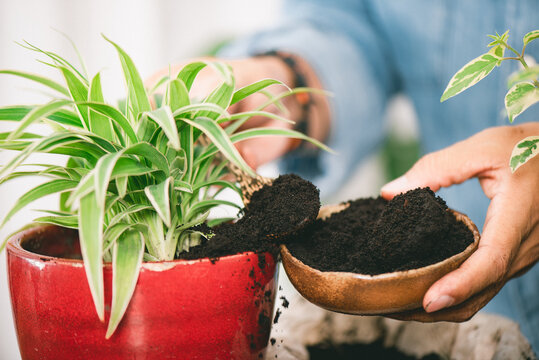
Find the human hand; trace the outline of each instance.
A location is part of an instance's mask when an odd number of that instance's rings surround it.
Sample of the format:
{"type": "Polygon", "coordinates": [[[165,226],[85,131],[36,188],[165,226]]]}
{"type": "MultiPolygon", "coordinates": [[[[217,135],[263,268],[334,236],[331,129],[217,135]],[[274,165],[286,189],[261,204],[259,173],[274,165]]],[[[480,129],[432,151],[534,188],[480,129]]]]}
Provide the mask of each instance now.
{"type": "Polygon", "coordinates": [[[456,270],[446,275],[432,285],[425,295],[423,301],[423,309],[388,315],[393,318],[426,322],[439,321],[466,321],[490,301],[509,279],[521,275],[533,266],[539,258],[539,159],[535,157],[512,174],[509,167],[509,160],[514,145],[524,137],[539,134],[539,123],[530,123],[517,126],[489,128],[467,139],[442,150],[424,156],[403,176],[385,185],[382,189],[382,197],[389,199],[402,192],[415,188],[429,186],[433,191],[463,182],[474,177],[478,178],[484,192],[491,201],[487,213],[478,249],[456,270]]]}
{"type": "MultiPolygon", "coordinates": [[[[240,88],[265,78],[270,78],[278,80],[290,87],[294,86],[294,76],[288,66],[279,58],[272,56],[261,56],[235,60],[224,61],[232,67],[236,81],[236,89],[240,88]]],[[[236,146],[248,164],[254,169],[263,164],[276,159],[295,147],[299,141],[285,137],[260,137],[237,142],[236,146]]],[[[308,135],[318,140],[324,139],[329,127],[329,107],[324,96],[316,95],[316,111],[312,111],[309,126],[310,130],[308,135]]],[[[212,68],[208,67],[202,70],[197,77],[190,92],[190,97],[201,99],[208,95],[219,83],[219,77],[214,74],[212,68]]],[[[297,122],[303,115],[303,110],[294,95],[283,98],[282,103],[286,109],[286,114],[278,106],[270,105],[264,109],[297,122]]],[[[233,105],[227,110],[231,113],[256,110],[269,100],[261,93],[256,93],[233,105]]],[[[259,116],[254,116],[242,126],[241,130],[257,127],[285,128],[290,130],[294,125],[270,118],[259,116]]],[[[295,59],[305,76],[310,87],[322,88],[313,71],[306,62],[299,58],[295,59]]],[[[164,76],[170,73],[175,76],[185,64],[164,69],[150,77],[146,83],[148,87],[152,87],[164,76]]],[[[273,96],[288,90],[281,85],[273,85],[265,89],[273,96]]],[[[209,58],[201,59],[208,61],[222,60],[209,58]]]]}

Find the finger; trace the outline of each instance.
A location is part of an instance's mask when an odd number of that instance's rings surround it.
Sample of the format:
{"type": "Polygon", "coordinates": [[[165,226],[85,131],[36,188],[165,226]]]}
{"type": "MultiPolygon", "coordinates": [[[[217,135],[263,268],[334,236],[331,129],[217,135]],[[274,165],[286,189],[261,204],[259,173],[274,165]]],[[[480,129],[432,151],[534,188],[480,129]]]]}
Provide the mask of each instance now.
{"type": "Polygon", "coordinates": [[[521,239],[528,225],[526,220],[521,211],[526,208],[524,201],[512,200],[510,195],[501,195],[493,199],[488,210],[482,237],[477,250],[456,270],[443,277],[431,286],[425,295],[423,305],[427,312],[434,312],[461,303],[494,283],[504,282],[510,266],[519,248],[521,239]]]}
{"type": "Polygon", "coordinates": [[[383,315],[394,319],[408,321],[431,322],[443,321],[460,322],[467,321],[472,317],[492,299],[500,290],[503,284],[496,284],[490,286],[478,294],[475,295],[463,303],[446,309],[431,313],[426,312],[423,308],[403,312],[383,315]]]}
{"type": "Polygon", "coordinates": [[[493,155],[500,151],[494,147],[495,144],[493,132],[484,131],[468,139],[436,152],[431,153],[424,156],[418,161],[414,165],[407,173],[382,187],[381,193],[384,198],[389,199],[400,193],[419,187],[424,187],[428,186],[434,191],[455,184],[459,184],[472,177],[491,168],[496,168],[501,165],[497,163],[500,157],[493,155]]]}

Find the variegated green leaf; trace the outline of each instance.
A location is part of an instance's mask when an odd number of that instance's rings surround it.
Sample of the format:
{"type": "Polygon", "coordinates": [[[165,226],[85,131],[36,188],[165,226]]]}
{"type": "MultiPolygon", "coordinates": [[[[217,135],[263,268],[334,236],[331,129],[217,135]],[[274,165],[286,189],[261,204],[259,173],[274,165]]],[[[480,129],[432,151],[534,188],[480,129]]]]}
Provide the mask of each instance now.
{"type": "Polygon", "coordinates": [[[537,79],[539,75],[539,65],[534,65],[536,66],[531,66],[528,68],[522,69],[512,74],[511,75],[508,79],[507,86],[509,90],[512,87],[517,83],[525,81],[530,81],[537,80],[537,79]]]}
{"type": "Polygon", "coordinates": [[[104,36],[103,37],[115,47],[118,53],[121,63],[129,93],[129,97],[135,118],[141,113],[146,112],[151,110],[151,106],[145,89],[141,77],[132,60],[122,48],[108,38],[104,36]]]}
{"type": "Polygon", "coordinates": [[[137,143],[138,139],[132,125],[129,121],[120,111],[113,107],[109,105],[101,103],[93,102],[81,102],[78,104],[87,106],[93,110],[103,115],[108,117],[114,121],[124,132],[132,143],[137,143]]]}
{"type": "Polygon", "coordinates": [[[140,232],[136,231],[128,231],[121,235],[113,247],[113,259],[112,263],[113,271],[113,291],[110,317],[106,335],[107,340],[111,337],[119,324],[127,308],[135,288],[141,267],[144,250],[144,241],[140,232]]]}
{"type": "Polygon", "coordinates": [[[115,215],[109,222],[109,228],[122,221],[132,215],[146,210],[150,210],[154,208],[150,205],[146,205],[137,204],[133,205],[132,205],[126,209],[115,215]]]}
{"type": "Polygon", "coordinates": [[[56,179],[40,185],[30,190],[20,197],[17,201],[13,207],[7,214],[0,225],[0,228],[4,226],[6,222],[10,220],[12,217],[14,215],[23,208],[32,202],[45,196],[52,194],[64,192],[68,190],[74,189],[78,184],[77,182],[70,180],[60,179],[56,179]]]}
{"type": "Polygon", "coordinates": [[[162,128],[170,142],[173,148],[179,151],[181,148],[180,141],[176,124],[174,117],[169,107],[163,107],[156,110],[146,113],[148,117],[155,121],[158,125],[162,128]]]}
{"type": "Polygon", "coordinates": [[[187,89],[190,90],[193,83],[195,79],[199,72],[207,66],[212,67],[221,77],[227,84],[231,85],[233,77],[230,67],[223,63],[217,62],[198,61],[196,62],[190,63],[183,67],[176,78],[183,81],[187,89]]]}
{"type": "Polygon", "coordinates": [[[539,142],[539,136],[531,136],[523,139],[514,147],[511,156],[510,163],[511,171],[514,173],[519,167],[523,165],[537,155],[539,152],[538,146],[539,142]]]}
{"type": "Polygon", "coordinates": [[[38,223],[49,224],[57,225],[62,227],[74,229],[78,229],[78,215],[65,215],[61,216],[55,215],[57,216],[45,216],[34,219],[34,222],[38,223]]]}
{"type": "Polygon", "coordinates": [[[229,206],[241,209],[241,206],[237,204],[230,201],[223,200],[217,199],[207,199],[209,200],[204,200],[197,202],[194,206],[190,208],[188,213],[185,218],[188,219],[192,219],[197,213],[204,212],[210,209],[220,205],[229,206]]]}
{"type": "Polygon", "coordinates": [[[523,37],[523,41],[524,45],[526,45],[532,41],[538,38],[539,38],[539,30],[534,30],[530,32],[529,32],[523,37]]]}
{"type": "Polygon", "coordinates": [[[171,181],[174,180],[170,177],[163,182],[155,185],[150,185],[145,187],[144,191],[150,202],[156,211],[167,227],[171,226],[170,196],[169,195],[170,193],[171,181]]]}
{"type": "MultiPolygon", "coordinates": [[[[88,87],[84,81],[75,73],[69,68],[62,66],[57,67],[60,69],[63,75],[69,90],[72,99],[76,102],[82,102],[87,101],[88,97],[88,87]]],[[[86,129],[89,129],[88,108],[80,103],[75,105],[86,129]]]]}
{"type": "Polygon", "coordinates": [[[26,116],[20,121],[20,125],[11,134],[8,138],[8,140],[16,139],[23,133],[26,128],[39,120],[52,114],[64,106],[72,103],[71,101],[65,100],[56,100],[41,106],[36,107],[26,114],[26,116]]]}
{"type": "Polygon", "coordinates": [[[474,85],[489,74],[494,68],[499,65],[503,56],[505,48],[499,45],[492,48],[489,52],[478,57],[469,62],[454,75],[449,82],[440,100],[442,102],[456,95],[474,85]]]}
{"type": "Polygon", "coordinates": [[[516,117],[529,107],[538,102],[539,102],[539,90],[533,83],[525,82],[521,82],[513,86],[508,92],[505,97],[505,105],[508,116],[510,122],[513,122],[516,117]]]}
{"type": "MultiPolygon", "coordinates": [[[[111,123],[108,117],[101,114],[93,110],[89,109],[89,127],[90,131],[110,141],[114,141],[114,131],[111,123]]],[[[88,101],[98,103],[104,103],[104,100],[102,91],[100,73],[98,73],[92,80],[89,91],[89,96],[88,101]]]]}
{"type": "Polygon", "coordinates": [[[103,248],[103,231],[104,209],[99,207],[95,193],[91,192],[80,199],[79,212],[79,236],[82,255],[87,278],[94,303],[99,319],[104,323],[104,303],[103,262],[102,258],[103,248]]]}
{"type": "Polygon", "coordinates": [[[136,155],[141,157],[147,160],[158,169],[162,171],[168,176],[169,170],[169,165],[167,160],[165,156],[160,152],[152,145],[148,143],[144,142],[140,142],[140,143],[133,145],[126,149],[125,148],[124,154],[129,155],[136,155]]]}
{"type": "Polygon", "coordinates": [[[193,189],[189,183],[181,180],[176,179],[175,181],[174,179],[174,189],[178,191],[190,193],[193,193],[193,189]]]}
{"type": "Polygon", "coordinates": [[[189,105],[190,103],[189,93],[184,83],[181,80],[175,79],[169,82],[166,88],[163,104],[169,106],[172,112],[173,112],[182,107],[189,105]]]}
{"type": "Polygon", "coordinates": [[[28,79],[41,84],[50,88],[66,96],[69,96],[69,92],[65,87],[58,83],[42,76],[25,72],[13,70],[0,70],[0,74],[5,74],[12,75],[28,79]]]}
{"type": "Polygon", "coordinates": [[[271,85],[279,84],[285,87],[289,90],[291,90],[290,88],[280,81],[272,79],[264,79],[246,86],[240,89],[235,92],[231,101],[231,104],[234,104],[253,94],[258,92],[271,85]]]}
{"type": "Polygon", "coordinates": [[[97,203],[100,208],[104,208],[106,195],[109,184],[111,178],[112,172],[118,160],[122,155],[122,151],[119,152],[108,154],[100,158],[96,165],[94,169],[95,174],[94,179],[94,186],[96,197],[97,203]]]}
{"type": "Polygon", "coordinates": [[[232,143],[224,130],[217,124],[213,120],[205,118],[197,118],[196,121],[185,119],[180,119],[189,125],[202,131],[212,142],[228,160],[229,160],[251,176],[255,177],[256,173],[250,168],[232,143]]]}

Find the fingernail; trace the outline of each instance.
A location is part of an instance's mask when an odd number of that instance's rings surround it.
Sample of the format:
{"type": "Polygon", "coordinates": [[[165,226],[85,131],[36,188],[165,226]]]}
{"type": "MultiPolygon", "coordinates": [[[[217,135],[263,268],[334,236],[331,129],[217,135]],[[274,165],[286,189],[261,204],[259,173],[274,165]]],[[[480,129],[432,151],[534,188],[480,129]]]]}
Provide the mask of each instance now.
{"type": "Polygon", "coordinates": [[[403,175],[384,185],[381,190],[382,193],[397,194],[402,192],[408,189],[410,185],[409,182],[405,176],[403,175]]]}
{"type": "Polygon", "coordinates": [[[441,296],[434,300],[428,303],[426,307],[425,306],[425,311],[429,313],[441,310],[450,306],[456,301],[453,297],[446,295],[441,295],[441,296]]]}

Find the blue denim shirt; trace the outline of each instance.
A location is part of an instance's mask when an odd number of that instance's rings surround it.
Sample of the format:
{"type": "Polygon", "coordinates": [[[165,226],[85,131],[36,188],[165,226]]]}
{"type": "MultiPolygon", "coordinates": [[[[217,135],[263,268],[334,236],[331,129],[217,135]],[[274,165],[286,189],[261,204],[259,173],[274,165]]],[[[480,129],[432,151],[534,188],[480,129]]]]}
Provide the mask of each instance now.
{"type": "MultiPolygon", "coordinates": [[[[489,40],[485,35],[510,29],[509,43],[520,50],[522,35],[539,27],[539,1],[535,0],[413,0],[405,1],[311,0],[285,0],[279,25],[272,29],[250,36],[235,43],[223,52],[223,56],[246,56],[276,50],[297,54],[307,60],[316,72],[324,87],[335,95],[331,98],[332,126],[328,144],[340,154],[320,153],[317,159],[320,171],[313,172],[312,159],[302,159],[301,154],[289,154],[282,160],[286,172],[292,171],[312,180],[326,196],[339,188],[365,156],[377,149],[384,137],[383,113],[389,98],[398,92],[407,94],[414,104],[419,120],[423,152],[439,150],[489,127],[508,124],[503,101],[507,89],[505,80],[518,66],[517,62],[505,62],[477,85],[442,104],[439,98],[453,74],[470,60],[485,52],[489,40]]],[[[539,265],[520,278],[510,281],[496,297],[485,309],[505,315],[517,321],[537,353],[539,349],[539,265]]],[[[441,190],[440,194],[450,206],[467,214],[481,229],[489,202],[476,180],[471,180],[466,183],[441,190]]],[[[537,108],[532,107],[517,119],[518,123],[537,120],[537,108]]],[[[539,40],[527,46],[527,53],[539,61],[539,40]]]]}

